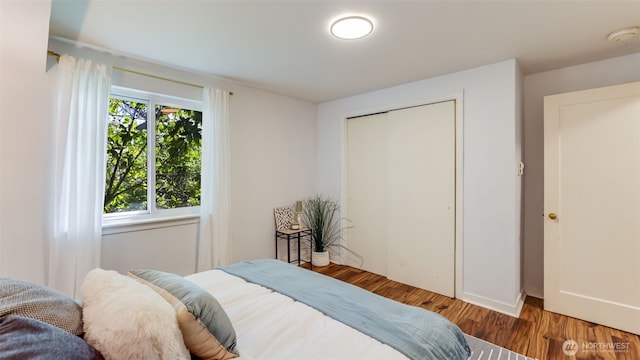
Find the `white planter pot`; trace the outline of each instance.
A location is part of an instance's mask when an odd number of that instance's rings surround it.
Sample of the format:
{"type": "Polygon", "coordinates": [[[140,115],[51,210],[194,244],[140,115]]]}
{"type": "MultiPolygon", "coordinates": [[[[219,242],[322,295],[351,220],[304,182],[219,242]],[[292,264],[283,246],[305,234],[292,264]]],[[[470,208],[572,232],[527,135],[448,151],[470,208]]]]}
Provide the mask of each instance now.
{"type": "Polygon", "coordinates": [[[327,251],[321,252],[317,252],[313,251],[312,254],[312,265],[320,267],[324,266],[328,266],[330,262],[329,256],[329,252],[327,251]]]}

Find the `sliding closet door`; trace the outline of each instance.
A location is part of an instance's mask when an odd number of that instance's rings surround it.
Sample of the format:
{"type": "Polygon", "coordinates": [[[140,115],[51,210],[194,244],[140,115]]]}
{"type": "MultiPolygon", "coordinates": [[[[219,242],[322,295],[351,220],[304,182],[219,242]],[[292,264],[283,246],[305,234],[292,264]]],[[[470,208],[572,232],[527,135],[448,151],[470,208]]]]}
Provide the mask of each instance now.
{"type": "Polygon", "coordinates": [[[388,205],[387,234],[387,278],[452,297],[454,296],[455,248],[455,101],[441,103],[388,112],[387,171],[388,205]]]}
{"type": "MultiPolygon", "coordinates": [[[[391,279],[453,297],[454,293],[455,231],[455,102],[451,101],[351,119],[347,119],[347,215],[354,227],[347,231],[347,246],[364,257],[363,269],[386,276],[391,279]]],[[[347,264],[354,266],[361,265],[356,259],[348,257],[347,264]]]]}
{"type": "MultiPolygon", "coordinates": [[[[387,115],[384,113],[357,118],[347,119],[347,192],[348,196],[347,211],[347,216],[352,226],[347,232],[347,247],[363,257],[362,269],[381,275],[386,275],[387,206],[387,115]]],[[[361,267],[360,260],[352,257],[347,252],[347,264],[356,267],[361,267]]]]}

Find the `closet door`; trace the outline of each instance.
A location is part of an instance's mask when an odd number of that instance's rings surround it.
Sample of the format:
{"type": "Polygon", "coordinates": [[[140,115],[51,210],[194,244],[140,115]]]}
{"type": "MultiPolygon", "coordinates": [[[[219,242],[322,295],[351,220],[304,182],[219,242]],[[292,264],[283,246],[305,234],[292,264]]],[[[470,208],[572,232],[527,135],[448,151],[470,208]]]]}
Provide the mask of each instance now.
{"type": "MultiPolygon", "coordinates": [[[[386,275],[387,229],[387,113],[349,119],[347,121],[347,189],[348,198],[347,209],[347,217],[351,222],[352,227],[347,230],[347,247],[364,258],[363,269],[381,275],[386,275]]],[[[356,267],[361,267],[360,260],[354,258],[347,252],[347,264],[356,267]]]]}
{"type": "Polygon", "coordinates": [[[387,137],[387,278],[448,296],[454,297],[455,273],[455,101],[440,103],[388,112],[387,137]]]}
{"type": "MultiPolygon", "coordinates": [[[[347,216],[353,226],[347,232],[347,246],[364,257],[363,269],[386,276],[391,279],[449,296],[454,297],[455,243],[455,101],[445,102],[350,119],[347,120],[347,216]]],[[[360,262],[347,254],[347,264],[360,267],[360,262]]]]}

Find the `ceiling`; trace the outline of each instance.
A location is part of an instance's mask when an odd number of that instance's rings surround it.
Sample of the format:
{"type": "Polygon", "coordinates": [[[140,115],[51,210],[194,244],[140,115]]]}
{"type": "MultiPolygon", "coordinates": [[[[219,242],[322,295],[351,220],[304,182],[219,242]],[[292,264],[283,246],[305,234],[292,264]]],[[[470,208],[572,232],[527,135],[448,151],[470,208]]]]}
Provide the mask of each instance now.
{"type": "Polygon", "coordinates": [[[510,59],[517,59],[524,73],[529,74],[634,53],[640,52],[640,36],[614,44],[606,39],[609,32],[620,28],[640,24],[640,1],[582,1],[576,0],[554,1],[537,0],[485,1],[311,1],[307,0],[275,1],[133,0],[53,0],[50,27],[51,35],[136,58],[231,79],[251,86],[318,103],[510,59]],[[362,14],[370,17],[375,25],[373,33],[361,40],[337,40],[328,31],[331,20],[345,14],[362,14]]]}

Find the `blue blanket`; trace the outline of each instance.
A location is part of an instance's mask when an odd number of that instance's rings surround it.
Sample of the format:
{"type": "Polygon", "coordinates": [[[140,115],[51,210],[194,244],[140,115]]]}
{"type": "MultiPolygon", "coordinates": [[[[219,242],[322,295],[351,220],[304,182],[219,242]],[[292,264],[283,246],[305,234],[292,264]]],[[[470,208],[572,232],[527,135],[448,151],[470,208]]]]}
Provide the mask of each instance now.
{"type": "Polygon", "coordinates": [[[427,359],[466,360],[470,355],[469,347],[463,334],[457,326],[438,314],[416,307],[400,303],[377,295],[347,283],[273,259],[246,261],[219,268],[222,270],[252,283],[261,285],[313,307],[324,314],[392,347],[412,359],[427,359]]]}

